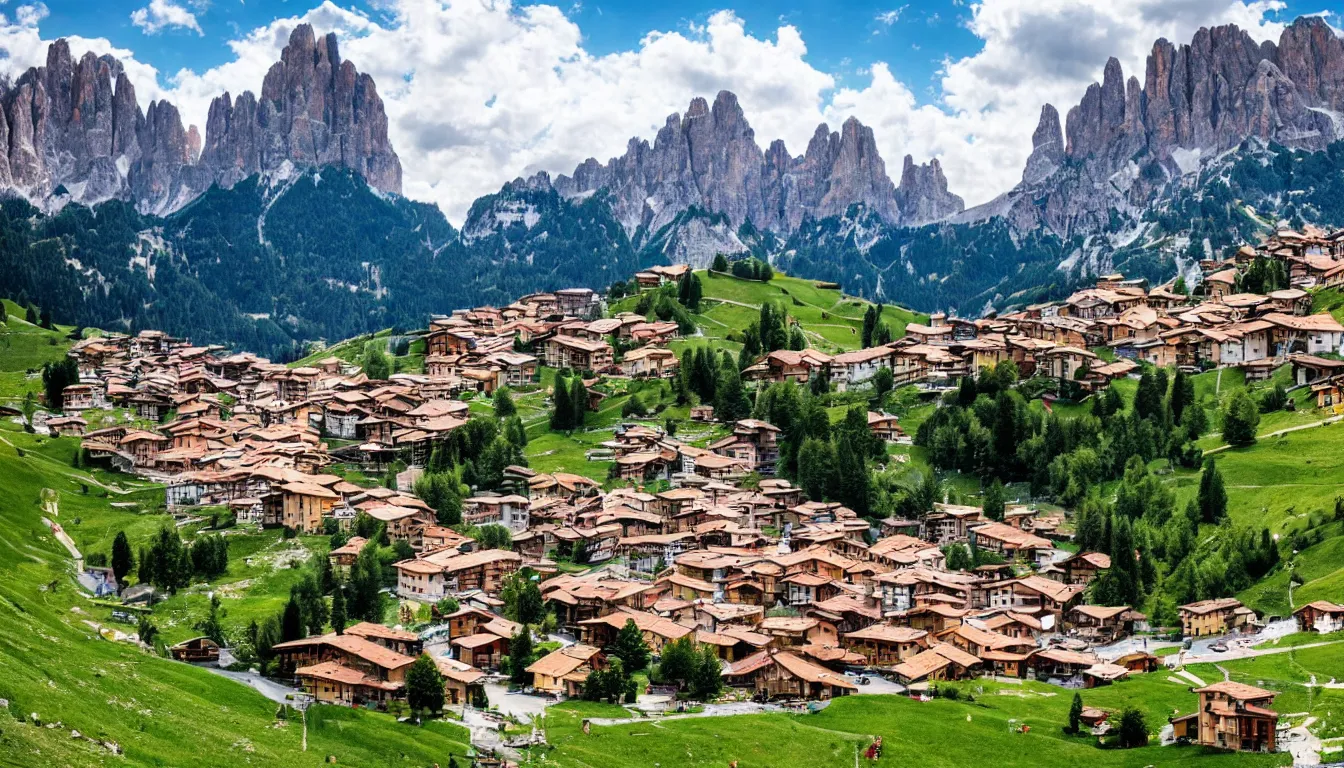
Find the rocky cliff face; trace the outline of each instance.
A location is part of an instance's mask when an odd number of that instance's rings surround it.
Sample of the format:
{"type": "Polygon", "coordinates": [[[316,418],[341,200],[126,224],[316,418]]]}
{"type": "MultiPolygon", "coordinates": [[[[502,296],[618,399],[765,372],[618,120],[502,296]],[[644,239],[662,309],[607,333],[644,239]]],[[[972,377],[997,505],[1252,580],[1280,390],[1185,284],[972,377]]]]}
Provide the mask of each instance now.
{"type": "Polygon", "coordinates": [[[1197,171],[1203,162],[1250,139],[1316,151],[1344,137],[1344,44],[1320,17],[1302,17],[1285,29],[1278,42],[1259,43],[1234,25],[1199,30],[1189,44],[1177,45],[1158,39],[1148,58],[1142,84],[1136,76],[1125,79],[1120,63],[1112,57],[1105,66],[1102,82],[1090,85],[1079,104],[1069,110],[1061,136],[1058,112],[1049,104],[1043,109],[1021,184],[1006,196],[965,214],[962,221],[1005,213],[1021,231],[1043,223],[1061,235],[1102,229],[1112,208],[1132,212],[1152,201],[1171,180],[1197,171]]]}
{"type": "Polygon", "coordinates": [[[153,102],[142,112],[133,87],[115,58],[87,53],[75,62],[65,39],[51,44],[44,66],[31,68],[0,93],[0,185],[40,202],[64,185],[73,201],[91,203],[115,197],[133,199],[143,212],[166,213],[181,207],[216,182],[227,187],[256,172],[280,170],[286,162],[298,167],[336,165],[359,171],[374,188],[400,193],[402,168],[387,139],[387,119],[372,79],[340,59],[333,34],[318,42],[308,24],[294,30],[280,60],[266,74],[260,103],[249,91],[231,102],[227,93],[212,102],[204,141],[196,126],[184,127],[176,106],[164,101],[153,102]]]}
{"type": "Polygon", "coordinates": [[[896,190],[896,200],[901,213],[901,223],[916,226],[945,219],[964,210],[964,199],[949,192],[947,180],[936,157],[926,165],[916,165],[911,155],[905,155],[900,186],[896,190]]]}
{"type": "Polygon", "coordinates": [[[670,115],[652,143],[632,138],[624,154],[603,164],[591,158],[577,167],[572,175],[556,177],[553,187],[566,197],[578,197],[606,188],[616,217],[631,236],[641,230],[651,238],[690,207],[727,215],[734,228],[749,220],[756,227],[782,233],[794,232],[805,218],[817,219],[843,214],[850,205],[862,203],[892,223],[930,221],[962,210],[962,200],[948,191],[939,165],[915,166],[908,157],[900,188],[894,187],[875,144],[872,130],[851,117],[834,133],[825,124],[819,125],[802,156],[792,156],[782,141],[773,141],[763,153],[735,95],[723,90],[711,105],[701,97],[693,100],[685,113],[670,115]]]}
{"type": "Polygon", "coordinates": [[[387,138],[387,118],[372,78],[358,72],[352,62],[341,60],[335,34],[317,40],[309,24],[296,27],[279,61],[272,66],[263,80],[260,100],[248,91],[231,100],[228,92],[211,101],[201,162],[212,169],[224,187],[260,171],[276,171],[287,162],[299,167],[334,165],[355,170],[377,189],[401,193],[401,165],[387,138]]]}

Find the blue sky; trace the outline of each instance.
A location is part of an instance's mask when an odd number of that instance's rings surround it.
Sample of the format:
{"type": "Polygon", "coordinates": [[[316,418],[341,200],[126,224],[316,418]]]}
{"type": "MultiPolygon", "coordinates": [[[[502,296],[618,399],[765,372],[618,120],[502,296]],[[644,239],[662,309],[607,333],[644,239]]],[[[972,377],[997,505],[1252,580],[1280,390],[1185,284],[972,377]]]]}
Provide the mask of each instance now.
{"type": "Polygon", "coordinates": [[[618,0],[565,0],[548,6],[485,0],[0,0],[0,73],[14,76],[45,58],[46,45],[59,36],[77,37],[75,54],[113,52],[123,60],[143,106],[156,97],[174,101],[186,121],[202,128],[210,100],[221,92],[255,91],[295,25],[302,21],[339,35],[343,56],[374,77],[388,114],[390,139],[403,160],[407,196],[436,202],[457,222],[475,198],[520,175],[569,172],[588,156],[603,160],[623,152],[629,136],[651,139],[670,112],[682,110],[692,97],[733,90],[762,146],[779,137],[798,155],[820,121],[834,128],[852,115],[871,127],[890,174],[897,177],[904,154],[919,162],[939,159],[952,189],[972,205],[986,202],[1018,183],[1043,103],[1053,103],[1064,116],[1113,55],[1142,82],[1145,58],[1158,36],[1183,44],[1201,27],[1234,22],[1258,40],[1275,39],[1293,17],[1323,9],[1297,0],[946,0],[879,3],[741,0],[687,0],[677,3],[618,0]]]}

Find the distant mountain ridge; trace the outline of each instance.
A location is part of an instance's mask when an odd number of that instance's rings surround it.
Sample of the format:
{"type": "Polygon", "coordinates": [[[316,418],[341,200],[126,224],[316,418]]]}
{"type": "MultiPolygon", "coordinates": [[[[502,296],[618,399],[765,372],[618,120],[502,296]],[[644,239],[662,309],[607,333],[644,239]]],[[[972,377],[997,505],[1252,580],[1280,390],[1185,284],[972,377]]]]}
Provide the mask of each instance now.
{"type": "Polygon", "coordinates": [[[777,140],[762,151],[736,97],[726,91],[670,116],[652,141],[631,138],[625,153],[604,163],[589,158],[570,175],[521,177],[474,201],[459,231],[435,207],[399,196],[402,167],[387,138],[387,120],[372,79],[339,56],[335,38],[296,28],[257,96],[221,94],[211,105],[205,136],[183,125],[174,105],[154,101],[143,114],[116,59],[86,55],[76,63],[63,40],[51,46],[47,63],[0,87],[0,189],[25,200],[0,200],[0,268],[7,295],[51,309],[58,321],[123,330],[153,328],[282,356],[315,339],[339,339],[471,305],[506,304],[522,293],[568,287],[604,288],[653,263],[707,264],[716,253],[757,256],[797,275],[837,282],[851,295],[971,316],[1059,297],[1094,275],[1117,270],[1159,282],[1181,272],[1197,280],[1197,264],[1280,224],[1344,225],[1344,51],[1332,30],[1317,18],[1294,21],[1276,43],[1257,43],[1233,26],[1200,31],[1187,46],[1156,42],[1143,86],[1114,60],[1063,121],[1054,106],[1044,104],[1020,185],[990,203],[966,211],[935,160],[919,165],[908,155],[894,184],[869,128],[851,117],[836,132],[821,124],[799,157],[777,140]]]}
{"type": "MultiPolygon", "coordinates": [[[[631,138],[624,154],[603,164],[590,157],[569,174],[552,179],[544,172],[524,182],[530,186],[549,185],[569,199],[606,189],[611,196],[612,211],[638,246],[691,207],[725,215],[734,229],[750,221],[754,227],[784,234],[795,232],[805,219],[820,219],[843,214],[852,204],[862,204],[893,225],[923,224],[962,211],[965,201],[948,191],[946,179],[937,160],[918,166],[906,155],[899,188],[892,182],[875,142],[873,131],[851,116],[836,132],[823,123],[817,127],[802,156],[791,156],[782,140],[775,140],[762,152],[735,94],[721,90],[712,105],[703,98],[694,98],[684,114],[672,113],[652,142],[631,138]]],[[[694,259],[707,263],[713,252],[694,259]]]]}
{"type": "Polygon", "coordinates": [[[1118,59],[1108,59],[1102,82],[1090,85],[1077,105],[1069,109],[1062,131],[1057,109],[1044,105],[1020,185],[996,199],[954,217],[957,222],[973,222],[1004,215],[1019,232],[1043,226],[1062,236],[1101,231],[1108,223],[1111,210],[1133,214],[1150,205],[1183,176],[1198,172],[1202,165],[1249,140],[1318,152],[1344,136],[1344,43],[1320,16],[1299,17],[1283,31],[1278,42],[1258,42],[1234,24],[1200,29],[1188,44],[1176,45],[1162,38],[1154,43],[1142,83],[1133,75],[1126,80],[1118,59]]]}
{"type": "Polygon", "coordinates": [[[196,126],[184,127],[177,107],[166,101],[153,101],[143,113],[132,85],[116,58],[85,53],[76,63],[64,38],[50,44],[45,65],[29,69],[12,84],[0,89],[0,184],[40,205],[63,188],[72,202],[94,204],[110,199],[132,200],[141,212],[164,215],[179,209],[216,184],[226,188],[258,172],[289,173],[291,169],[332,165],[357,171],[377,190],[401,193],[401,164],[387,137],[387,118],[373,80],[340,57],[334,33],[317,40],[310,24],[296,26],[280,58],[265,75],[259,99],[249,91],[232,100],[226,92],[212,101],[203,141],[196,126]]]}

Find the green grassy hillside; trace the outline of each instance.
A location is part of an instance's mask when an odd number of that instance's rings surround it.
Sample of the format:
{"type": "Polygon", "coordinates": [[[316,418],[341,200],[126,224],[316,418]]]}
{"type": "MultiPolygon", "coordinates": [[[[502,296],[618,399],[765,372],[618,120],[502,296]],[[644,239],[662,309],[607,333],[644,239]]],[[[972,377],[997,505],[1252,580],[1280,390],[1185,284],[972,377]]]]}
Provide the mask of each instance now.
{"type": "MultiPolygon", "coordinates": [[[[863,315],[872,303],[846,294],[837,289],[820,287],[816,281],[776,273],[773,279],[767,282],[739,278],[725,273],[697,271],[703,286],[703,298],[699,313],[693,315],[704,337],[721,347],[737,351],[736,336],[758,318],[761,305],[769,301],[783,304],[788,313],[801,323],[812,347],[830,354],[860,348],[863,315]]],[[[882,318],[891,329],[894,338],[902,336],[908,322],[927,323],[928,317],[897,306],[887,305],[882,318]]],[[[611,311],[632,311],[638,297],[629,297],[613,304],[611,311]]]]}
{"type": "Polygon", "coordinates": [[[57,326],[50,330],[25,321],[25,309],[8,300],[2,301],[8,319],[0,325],[0,357],[4,361],[0,368],[0,404],[15,405],[30,391],[35,397],[43,390],[39,371],[45,363],[57,361],[64,357],[68,344],[67,335],[73,330],[67,326],[57,326]]]}
{"type": "MultiPolygon", "coordinates": [[[[1063,734],[1072,694],[1047,685],[1032,683],[1016,685],[982,681],[955,686],[975,701],[938,699],[924,703],[898,696],[853,696],[835,700],[822,713],[807,715],[774,714],[674,720],[594,727],[587,736],[580,730],[583,718],[617,718],[630,716],[620,707],[573,702],[551,707],[546,718],[548,738],[556,748],[545,753],[546,763],[560,766],[618,768],[655,765],[721,767],[737,760],[742,767],[783,768],[805,765],[818,768],[848,768],[876,735],[883,738],[884,753],[877,765],[963,766],[991,764],[1005,766],[1081,765],[1094,766],[1271,766],[1291,763],[1288,755],[1222,753],[1197,747],[1161,747],[1156,745],[1134,750],[1098,749],[1094,737],[1063,734]]],[[[1172,682],[1159,673],[1139,676],[1112,686],[1081,692],[1085,705],[1113,709],[1132,704],[1144,710],[1154,735],[1173,712],[1190,713],[1198,704],[1188,682],[1172,682]]]]}
{"type": "MultiPolygon", "coordinates": [[[[135,547],[172,519],[162,512],[162,487],[123,475],[75,467],[78,438],[52,439],[26,433],[8,420],[0,423],[0,603],[0,694],[10,705],[0,710],[0,765],[33,766],[155,765],[160,766],[319,766],[331,755],[342,765],[426,765],[466,754],[467,731],[450,723],[433,723],[421,728],[400,724],[388,715],[326,707],[309,711],[306,753],[301,720],[276,719],[277,706],[252,689],[199,668],[166,660],[126,643],[103,639],[98,625],[131,633],[135,628],[110,622],[111,609],[86,597],[74,584],[72,556],[42,521],[47,516],[62,526],[82,552],[107,552],[117,531],[125,531],[135,547]],[[116,758],[102,742],[115,743],[124,755],[116,758]]],[[[11,399],[41,388],[27,371],[65,355],[69,328],[47,331],[24,322],[22,312],[7,302],[8,330],[0,346],[0,394],[11,399]]],[[[230,536],[231,568],[221,585],[247,583],[247,598],[226,602],[229,623],[248,620],[248,613],[276,610],[265,598],[271,591],[287,593],[290,571],[248,566],[248,555],[279,545],[277,535],[230,536]]],[[[169,643],[193,634],[193,612],[204,607],[206,588],[198,584],[157,607],[153,618],[169,643]]]]}

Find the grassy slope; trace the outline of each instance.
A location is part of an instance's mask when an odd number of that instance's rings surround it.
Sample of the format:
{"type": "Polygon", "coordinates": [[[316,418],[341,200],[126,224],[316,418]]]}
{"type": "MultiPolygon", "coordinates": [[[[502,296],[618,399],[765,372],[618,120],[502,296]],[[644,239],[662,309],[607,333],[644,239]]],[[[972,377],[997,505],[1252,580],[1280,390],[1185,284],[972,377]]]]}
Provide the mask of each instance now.
{"type": "Polygon", "coordinates": [[[8,320],[0,325],[0,357],[5,361],[0,367],[0,403],[16,405],[28,391],[38,396],[42,391],[40,369],[45,363],[59,361],[65,354],[68,344],[65,337],[72,329],[67,326],[58,326],[51,331],[25,321],[25,311],[9,300],[3,300],[8,320]]]}
{"type": "MultiPolygon", "coordinates": [[[[923,703],[896,696],[855,696],[836,700],[826,710],[814,715],[771,714],[595,727],[586,737],[579,728],[584,717],[625,717],[617,707],[570,702],[550,708],[547,719],[549,741],[557,748],[546,753],[546,762],[564,766],[722,766],[738,759],[743,766],[809,766],[842,768],[854,764],[856,747],[865,748],[875,735],[884,738],[884,754],[878,765],[962,766],[983,764],[990,755],[995,766],[1072,765],[1111,766],[1176,765],[1286,765],[1286,755],[1247,755],[1214,752],[1194,747],[1151,747],[1135,750],[1098,749],[1090,736],[1069,737],[1062,733],[1071,699],[1070,691],[1034,683],[1018,686],[979,682],[960,686],[975,695],[976,702],[937,700],[923,703]],[[1020,723],[1031,727],[1027,734],[1013,732],[1020,723]]],[[[1132,703],[1146,710],[1154,734],[1172,711],[1191,712],[1197,703],[1187,684],[1170,683],[1163,675],[1146,675],[1108,687],[1083,692],[1084,704],[1111,709],[1132,703]]]]}
{"type": "Polygon", "coordinates": [[[314,710],[307,753],[300,752],[301,731],[297,726],[275,727],[275,706],[250,689],[200,669],[151,656],[127,644],[103,640],[82,622],[86,619],[107,622],[110,611],[88,601],[70,583],[68,554],[41,523],[40,493],[47,487],[57,492],[61,521],[77,540],[90,543],[106,541],[106,532],[120,524],[133,531],[154,529],[160,516],[113,508],[110,502],[144,497],[145,491],[107,498],[82,492],[83,474],[47,456],[51,443],[7,428],[0,433],[0,476],[5,477],[5,493],[0,494],[0,524],[5,532],[0,563],[0,696],[11,701],[9,710],[0,713],[0,763],[20,765],[98,765],[108,761],[108,753],[70,735],[69,728],[96,738],[118,742],[127,755],[114,762],[135,765],[213,766],[223,764],[318,766],[332,753],[344,764],[375,765],[445,763],[449,753],[464,754],[465,731],[447,723],[416,729],[398,724],[391,717],[362,712],[314,710]],[[44,722],[63,722],[63,729],[36,728],[13,720],[36,712],[44,722]]]}
{"type": "MultiPolygon", "coordinates": [[[[43,524],[42,494],[56,499],[56,518],[83,552],[107,552],[117,531],[125,530],[135,547],[170,520],[162,511],[162,488],[128,476],[74,467],[77,438],[52,439],[24,433],[7,421],[0,425],[0,611],[0,696],[11,704],[0,712],[0,765],[144,765],[211,766],[237,764],[269,766],[318,766],[331,754],[346,765],[423,765],[466,754],[466,731],[449,723],[434,723],[420,729],[398,724],[387,715],[321,707],[310,711],[307,753],[301,751],[302,730],[298,724],[276,724],[276,706],[251,689],[198,668],[155,657],[127,644],[103,639],[84,621],[109,622],[110,610],[87,599],[71,582],[71,557],[43,524]],[[122,758],[71,734],[71,729],[100,740],[117,742],[125,754],[122,758]],[[31,713],[64,727],[48,729],[19,722],[31,713]]],[[[30,326],[9,303],[8,346],[0,342],[0,396],[20,398],[23,389],[41,389],[24,372],[65,354],[64,329],[53,332],[30,326]]],[[[247,556],[277,544],[274,534],[230,537],[233,564],[223,583],[258,577],[278,582],[266,592],[284,593],[294,572],[248,567],[247,556]]],[[[204,591],[199,584],[156,608],[155,619],[169,642],[193,634],[194,613],[203,611],[204,591]]],[[[226,602],[226,624],[247,620],[249,612],[275,610],[265,599],[226,602]]]]}
{"type": "MultiPolygon", "coordinates": [[[[808,336],[810,346],[830,353],[859,348],[863,316],[870,302],[845,295],[838,290],[819,288],[814,281],[779,274],[772,280],[766,283],[741,279],[716,273],[699,272],[704,290],[704,297],[711,300],[708,309],[701,312],[712,322],[702,323],[705,334],[711,336],[727,335],[728,328],[742,330],[758,317],[759,306],[768,301],[783,302],[789,314],[799,320],[808,336]],[[738,302],[748,307],[726,303],[722,301],[738,302]]],[[[909,322],[927,322],[927,317],[896,306],[887,306],[883,316],[896,338],[902,335],[909,322]]]]}

